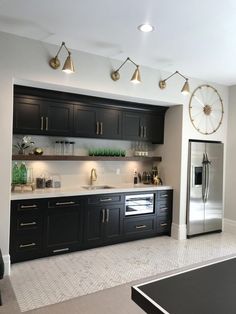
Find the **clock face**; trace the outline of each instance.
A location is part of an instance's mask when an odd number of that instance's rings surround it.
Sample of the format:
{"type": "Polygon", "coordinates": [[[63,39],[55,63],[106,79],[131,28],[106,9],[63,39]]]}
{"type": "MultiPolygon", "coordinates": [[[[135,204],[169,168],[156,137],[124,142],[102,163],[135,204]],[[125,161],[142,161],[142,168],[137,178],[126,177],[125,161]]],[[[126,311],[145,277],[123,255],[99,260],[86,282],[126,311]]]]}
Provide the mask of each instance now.
{"type": "Polygon", "coordinates": [[[190,119],[195,129],[202,134],[207,135],[214,133],[218,130],[222,122],[224,112],[222,99],[219,94],[217,90],[213,87],[209,85],[201,85],[194,90],[191,96],[189,104],[189,113],[190,119]]]}

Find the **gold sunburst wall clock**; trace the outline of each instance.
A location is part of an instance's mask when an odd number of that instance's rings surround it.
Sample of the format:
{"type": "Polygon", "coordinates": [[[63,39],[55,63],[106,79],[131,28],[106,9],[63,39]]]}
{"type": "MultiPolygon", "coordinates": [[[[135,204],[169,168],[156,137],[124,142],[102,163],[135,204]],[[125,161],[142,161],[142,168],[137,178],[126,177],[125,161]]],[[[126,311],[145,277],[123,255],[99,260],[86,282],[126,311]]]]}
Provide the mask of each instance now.
{"type": "Polygon", "coordinates": [[[218,130],[222,123],[224,111],[222,98],[218,92],[215,88],[209,85],[205,84],[206,85],[201,85],[196,88],[193,92],[190,99],[189,106],[189,114],[191,122],[195,129],[202,134],[207,135],[213,134],[218,130]]]}

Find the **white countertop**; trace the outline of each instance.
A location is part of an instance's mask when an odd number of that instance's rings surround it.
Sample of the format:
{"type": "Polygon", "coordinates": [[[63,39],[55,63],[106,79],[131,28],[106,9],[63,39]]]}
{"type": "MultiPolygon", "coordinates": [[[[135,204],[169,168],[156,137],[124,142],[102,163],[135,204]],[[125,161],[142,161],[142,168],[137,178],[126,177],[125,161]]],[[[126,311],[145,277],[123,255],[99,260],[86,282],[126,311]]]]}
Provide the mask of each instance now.
{"type": "Polygon", "coordinates": [[[11,193],[11,200],[35,199],[40,198],[58,197],[77,196],[87,195],[100,194],[122,193],[125,192],[147,191],[166,190],[172,189],[172,186],[165,186],[149,185],[139,184],[135,185],[127,184],[116,186],[112,188],[102,189],[86,189],[81,186],[72,187],[68,188],[53,188],[37,189],[33,191],[27,190],[19,191],[15,191],[11,193]]]}

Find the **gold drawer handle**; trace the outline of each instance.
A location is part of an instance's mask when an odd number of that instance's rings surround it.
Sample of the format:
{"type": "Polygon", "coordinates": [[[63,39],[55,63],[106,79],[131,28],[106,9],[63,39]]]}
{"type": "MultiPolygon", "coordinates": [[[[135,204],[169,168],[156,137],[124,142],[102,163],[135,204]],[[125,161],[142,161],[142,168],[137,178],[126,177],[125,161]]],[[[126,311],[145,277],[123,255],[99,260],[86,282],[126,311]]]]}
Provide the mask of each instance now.
{"type": "Polygon", "coordinates": [[[160,226],[163,227],[168,225],[168,223],[161,223],[160,226]]]}
{"type": "Polygon", "coordinates": [[[18,247],[23,248],[36,246],[36,243],[31,243],[29,244],[22,244],[18,247]]]}
{"type": "Polygon", "coordinates": [[[58,202],[57,201],[56,206],[65,205],[73,205],[76,203],[72,201],[67,201],[69,202],[58,202]]]}
{"type": "Polygon", "coordinates": [[[100,199],[101,202],[112,201],[112,198],[106,198],[104,199],[100,199]]]}
{"type": "Polygon", "coordinates": [[[168,197],[168,194],[164,194],[160,196],[161,198],[168,197]]]}
{"type": "Polygon", "coordinates": [[[165,211],[169,209],[166,207],[164,208],[160,208],[161,211],[165,211]]]}
{"type": "Polygon", "coordinates": [[[147,225],[139,225],[134,228],[138,229],[142,229],[147,227],[147,225]]]}
{"type": "Polygon", "coordinates": [[[20,227],[21,225],[22,227],[25,226],[29,226],[36,225],[36,222],[30,222],[28,223],[20,223],[20,227]]]}
{"type": "Polygon", "coordinates": [[[22,209],[33,208],[37,208],[37,205],[33,204],[34,205],[21,205],[20,208],[22,209]]]}
{"type": "Polygon", "coordinates": [[[53,250],[53,254],[54,253],[62,252],[69,251],[69,248],[62,248],[64,249],[59,249],[53,250]]]}

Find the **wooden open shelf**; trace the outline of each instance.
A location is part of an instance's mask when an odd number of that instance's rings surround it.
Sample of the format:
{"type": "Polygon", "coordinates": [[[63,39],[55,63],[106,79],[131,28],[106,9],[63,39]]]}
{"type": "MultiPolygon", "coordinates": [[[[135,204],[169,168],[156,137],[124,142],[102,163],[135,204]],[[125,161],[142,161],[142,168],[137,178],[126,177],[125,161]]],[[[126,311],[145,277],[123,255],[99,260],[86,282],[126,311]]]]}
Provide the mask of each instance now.
{"type": "Polygon", "coordinates": [[[163,160],[161,159],[163,158],[157,156],[155,157],[142,156],[122,157],[102,156],[78,156],[72,155],[74,156],[64,155],[13,155],[11,160],[28,160],[35,161],[39,160],[46,161],[145,161],[154,162],[163,160]]]}

